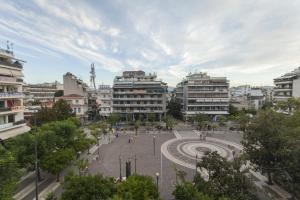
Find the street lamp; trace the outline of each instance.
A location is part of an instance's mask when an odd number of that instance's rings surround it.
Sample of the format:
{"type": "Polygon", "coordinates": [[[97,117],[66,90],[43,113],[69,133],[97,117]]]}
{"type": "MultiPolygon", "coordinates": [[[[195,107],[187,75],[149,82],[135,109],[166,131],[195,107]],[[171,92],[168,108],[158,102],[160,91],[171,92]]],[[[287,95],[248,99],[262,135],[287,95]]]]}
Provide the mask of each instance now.
{"type": "Polygon", "coordinates": [[[157,191],[159,188],[158,186],[159,176],[160,175],[157,171],[156,173],[156,183],[157,191]]]}
{"type": "Polygon", "coordinates": [[[98,145],[97,143],[98,149],[98,157],[100,154],[100,146],[99,141],[101,137],[99,136],[97,137],[98,145]]]}
{"type": "Polygon", "coordinates": [[[155,146],[156,140],[154,135],[153,138],[153,147],[154,157],[155,155],[155,146]]]}

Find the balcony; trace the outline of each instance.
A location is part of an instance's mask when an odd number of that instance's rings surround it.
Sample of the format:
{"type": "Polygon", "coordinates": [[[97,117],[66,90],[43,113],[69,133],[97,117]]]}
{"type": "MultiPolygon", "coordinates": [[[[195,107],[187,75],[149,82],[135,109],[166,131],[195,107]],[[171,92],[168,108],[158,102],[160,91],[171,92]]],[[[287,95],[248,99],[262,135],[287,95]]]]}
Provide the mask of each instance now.
{"type": "Polygon", "coordinates": [[[8,62],[0,61],[0,65],[9,66],[9,67],[13,67],[21,69],[23,69],[23,67],[22,63],[21,63],[18,61],[13,62],[13,63],[8,62]]]}
{"type": "Polygon", "coordinates": [[[0,114],[8,114],[12,112],[21,112],[25,110],[25,106],[14,106],[12,107],[4,107],[0,108],[0,114]]]}
{"type": "Polygon", "coordinates": [[[0,99],[7,98],[23,98],[24,96],[24,94],[20,92],[0,92],[0,99]]]}
{"type": "Polygon", "coordinates": [[[22,125],[26,124],[26,120],[19,120],[19,121],[7,123],[5,124],[1,124],[0,127],[0,131],[2,131],[7,130],[11,128],[18,127],[21,125],[22,125]]]}

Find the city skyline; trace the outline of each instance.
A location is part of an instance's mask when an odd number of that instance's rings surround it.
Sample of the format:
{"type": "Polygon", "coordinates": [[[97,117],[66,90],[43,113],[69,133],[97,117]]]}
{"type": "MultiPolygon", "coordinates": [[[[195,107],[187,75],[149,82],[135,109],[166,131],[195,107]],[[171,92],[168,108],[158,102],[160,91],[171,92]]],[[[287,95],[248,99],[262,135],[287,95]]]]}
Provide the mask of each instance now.
{"type": "Polygon", "coordinates": [[[295,69],[300,65],[300,29],[298,25],[300,21],[300,15],[297,9],[300,5],[299,1],[292,0],[289,4],[279,1],[253,1],[249,2],[235,1],[229,3],[221,1],[199,1],[187,4],[182,1],[172,2],[148,1],[131,1],[127,2],[117,1],[104,1],[100,2],[82,1],[51,1],[42,0],[5,2],[0,0],[0,47],[5,49],[7,40],[14,43],[14,51],[17,57],[28,62],[24,66],[25,82],[29,83],[50,82],[57,80],[62,82],[63,74],[69,71],[89,84],[90,63],[95,63],[96,71],[96,84],[112,84],[114,76],[119,75],[126,70],[142,70],[146,72],[157,72],[158,76],[171,87],[175,87],[189,72],[205,72],[213,76],[226,76],[230,81],[231,86],[243,84],[260,85],[273,85],[273,79],[295,69]]]}

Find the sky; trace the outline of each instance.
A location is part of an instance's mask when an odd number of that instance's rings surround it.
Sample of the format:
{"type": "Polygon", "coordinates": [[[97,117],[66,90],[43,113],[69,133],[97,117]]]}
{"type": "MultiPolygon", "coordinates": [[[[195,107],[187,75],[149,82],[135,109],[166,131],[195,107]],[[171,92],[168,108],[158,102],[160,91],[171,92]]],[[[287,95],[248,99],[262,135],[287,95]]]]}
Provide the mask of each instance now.
{"type": "Polygon", "coordinates": [[[16,57],[26,61],[24,68],[24,82],[31,83],[51,82],[57,80],[62,82],[62,76],[67,72],[71,72],[89,84],[90,68],[91,63],[95,63],[96,71],[96,84],[112,84],[115,75],[119,75],[126,70],[143,70],[148,73],[156,72],[159,78],[173,87],[190,72],[206,72],[212,76],[226,76],[230,81],[231,86],[249,84],[257,86],[268,85],[273,85],[273,79],[300,66],[300,0],[294,0],[161,0],[48,0],[0,0],[0,48],[6,48],[7,39],[12,43],[16,57]]]}

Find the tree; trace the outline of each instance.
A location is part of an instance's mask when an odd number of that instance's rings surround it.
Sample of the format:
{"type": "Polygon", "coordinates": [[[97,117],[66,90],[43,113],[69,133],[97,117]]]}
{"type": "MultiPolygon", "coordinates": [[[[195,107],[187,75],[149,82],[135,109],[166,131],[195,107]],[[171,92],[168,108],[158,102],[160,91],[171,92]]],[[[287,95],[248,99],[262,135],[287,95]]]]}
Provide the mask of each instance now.
{"type": "Polygon", "coordinates": [[[91,175],[86,176],[70,175],[66,176],[63,188],[64,189],[61,198],[61,200],[73,200],[75,199],[88,200],[95,199],[93,200],[100,199],[107,199],[112,198],[115,193],[116,195],[116,186],[114,182],[113,178],[105,178],[101,175],[98,174],[93,176],[91,175]]]}
{"type": "Polygon", "coordinates": [[[125,182],[121,182],[118,186],[118,196],[124,199],[129,200],[134,200],[149,199],[158,200],[159,198],[159,193],[155,184],[151,176],[131,175],[125,182]]]}
{"type": "Polygon", "coordinates": [[[41,109],[30,118],[30,124],[34,125],[41,126],[46,123],[54,121],[63,120],[65,120],[72,117],[75,117],[75,114],[69,104],[64,100],[60,99],[59,101],[55,102],[52,108],[43,107],[42,105],[41,109]]]}
{"type": "Polygon", "coordinates": [[[183,119],[183,115],[181,109],[181,105],[180,101],[176,100],[178,99],[173,98],[168,102],[167,107],[167,115],[169,115],[175,118],[176,119],[181,120],[183,119]]]}
{"type": "Polygon", "coordinates": [[[112,113],[107,119],[107,120],[111,127],[115,126],[121,119],[121,117],[119,113],[112,113]]]}
{"type": "Polygon", "coordinates": [[[17,167],[17,163],[12,153],[6,149],[3,148],[0,143],[0,199],[6,200],[10,200],[14,199],[12,197],[20,174],[18,169],[17,167]]]}
{"type": "Polygon", "coordinates": [[[196,114],[193,118],[193,121],[196,122],[199,129],[200,130],[201,130],[206,127],[209,123],[209,117],[207,115],[200,113],[196,114]]]}
{"type": "Polygon", "coordinates": [[[239,158],[235,158],[232,163],[222,157],[216,152],[210,152],[203,157],[201,163],[200,161],[197,165],[202,171],[203,169],[207,170],[208,176],[208,180],[209,181],[205,182],[200,175],[195,176],[195,187],[199,190],[197,191],[203,192],[216,199],[224,197],[234,200],[251,200],[255,199],[254,192],[254,188],[250,181],[246,176],[248,169],[242,168],[244,161],[239,158]]]}
{"type": "Polygon", "coordinates": [[[52,174],[57,176],[57,181],[59,181],[60,174],[70,163],[74,158],[75,156],[74,151],[71,149],[60,149],[56,151],[51,152],[53,153],[48,154],[44,157],[43,157],[41,161],[41,168],[52,174]]]}
{"type": "Polygon", "coordinates": [[[245,112],[240,112],[238,115],[234,116],[234,120],[238,123],[241,130],[245,132],[248,127],[248,126],[250,122],[251,118],[249,114],[245,112]]]}
{"type": "Polygon", "coordinates": [[[173,129],[176,124],[176,120],[171,116],[167,115],[164,119],[164,121],[166,124],[166,128],[169,130],[173,130],[173,129]]]}
{"type": "Polygon", "coordinates": [[[70,117],[75,117],[75,114],[70,106],[67,101],[61,99],[59,100],[54,104],[52,109],[54,110],[56,116],[56,120],[64,120],[69,118],[70,117]]]}
{"type": "Polygon", "coordinates": [[[176,184],[175,189],[172,194],[175,198],[175,200],[213,200],[213,198],[208,197],[210,196],[205,195],[202,193],[198,192],[196,188],[194,187],[192,183],[188,182],[183,182],[185,183],[176,184]]]}
{"type": "Polygon", "coordinates": [[[59,90],[54,93],[54,97],[60,97],[64,95],[64,91],[63,90],[59,90]]]}
{"type": "Polygon", "coordinates": [[[239,112],[238,108],[237,108],[231,104],[229,104],[229,114],[230,116],[234,116],[238,114],[239,114],[239,112]]]}
{"type": "Polygon", "coordinates": [[[76,161],[76,164],[75,162],[77,169],[78,167],[79,176],[82,176],[84,172],[88,166],[88,160],[86,159],[80,159],[76,161]]]}
{"type": "Polygon", "coordinates": [[[245,133],[242,143],[244,147],[247,157],[254,166],[258,169],[262,169],[262,171],[267,173],[268,177],[268,183],[272,185],[272,174],[274,170],[284,158],[282,150],[286,144],[286,138],[282,136],[285,131],[284,120],[285,116],[272,110],[261,110],[251,121],[249,127],[245,133]]]}
{"type": "Polygon", "coordinates": [[[138,133],[138,129],[140,128],[140,121],[138,120],[136,120],[134,124],[135,133],[136,137],[138,133]]]}

